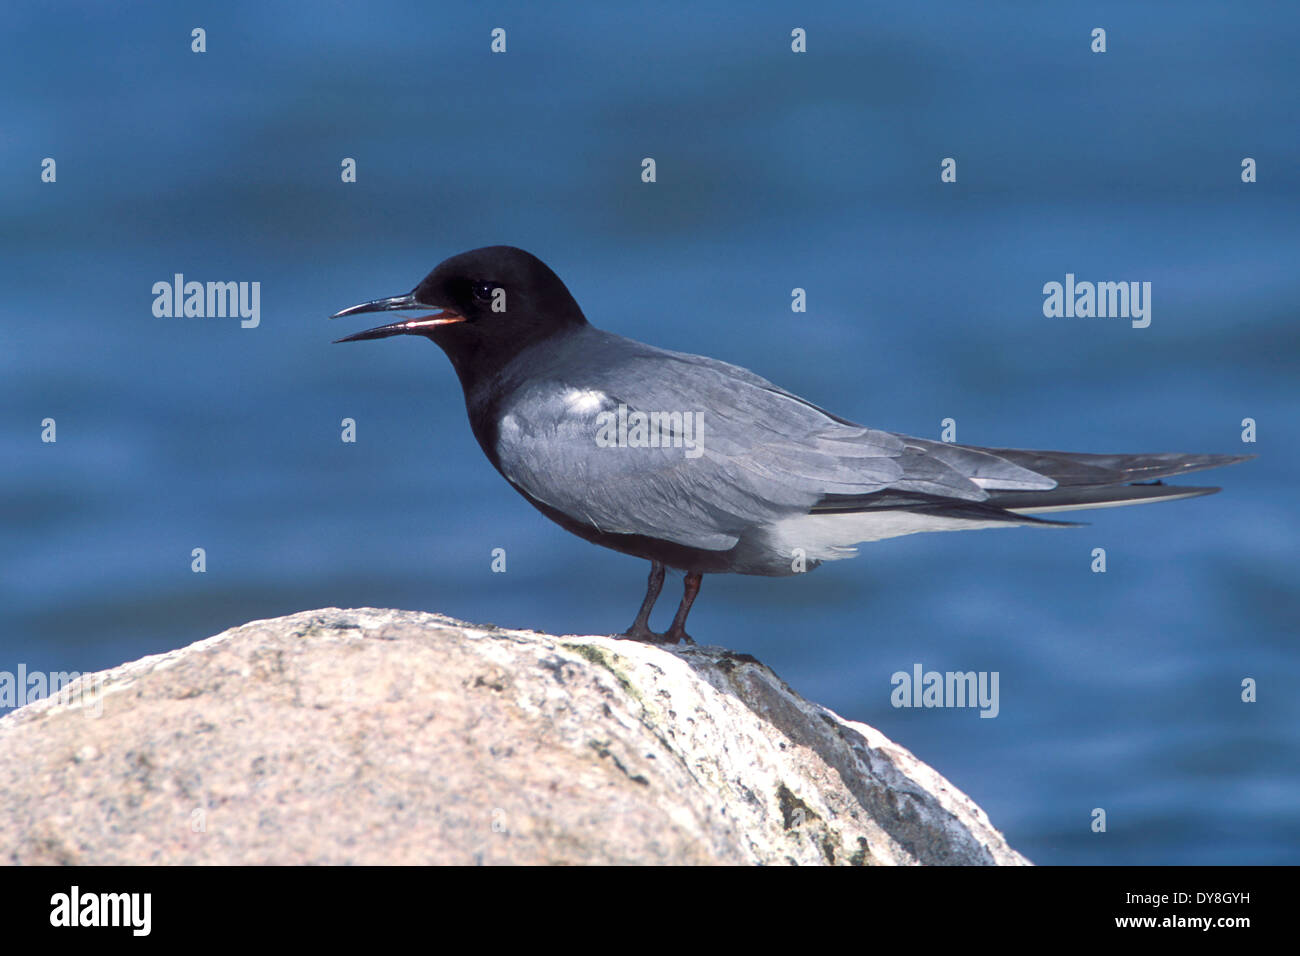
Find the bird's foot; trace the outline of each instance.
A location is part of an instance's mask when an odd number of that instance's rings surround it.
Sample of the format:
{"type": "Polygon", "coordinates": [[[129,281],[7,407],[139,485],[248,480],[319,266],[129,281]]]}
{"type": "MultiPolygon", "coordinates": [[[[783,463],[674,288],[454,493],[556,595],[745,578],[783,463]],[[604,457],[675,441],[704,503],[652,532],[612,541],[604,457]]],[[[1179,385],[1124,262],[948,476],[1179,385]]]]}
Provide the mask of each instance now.
{"type": "Polygon", "coordinates": [[[621,639],[635,640],[645,643],[663,643],[662,635],[652,631],[646,626],[634,624],[624,632],[615,636],[621,639]]]}
{"type": "Polygon", "coordinates": [[[696,641],[687,633],[684,628],[676,627],[670,627],[668,631],[661,635],[662,642],[666,644],[678,644],[695,645],[696,641]]]}
{"type": "Polygon", "coordinates": [[[695,644],[694,640],[682,630],[675,633],[672,629],[662,634],[651,631],[648,627],[639,627],[635,625],[616,637],[623,639],[636,640],[644,643],[660,645],[673,645],[678,643],[695,644]]]}

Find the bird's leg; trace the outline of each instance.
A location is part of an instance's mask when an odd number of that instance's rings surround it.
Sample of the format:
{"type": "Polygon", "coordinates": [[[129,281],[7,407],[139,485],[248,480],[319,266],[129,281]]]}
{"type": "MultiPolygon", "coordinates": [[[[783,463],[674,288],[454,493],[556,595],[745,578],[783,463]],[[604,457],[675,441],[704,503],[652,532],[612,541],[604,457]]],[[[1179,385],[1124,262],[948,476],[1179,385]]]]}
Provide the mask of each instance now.
{"type": "Polygon", "coordinates": [[[646,595],[634,622],[621,636],[627,638],[649,642],[660,642],[660,636],[651,631],[648,624],[650,614],[662,589],[665,573],[665,567],[661,562],[653,561],[647,585],[646,595]]]}
{"type": "Polygon", "coordinates": [[[699,572],[688,572],[685,576],[683,597],[673,621],[668,631],[661,638],[666,643],[676,643],[683,642],[689,644],[696,643],[685,631],[685,622],[700,588],[703,574],[699,572]]]}

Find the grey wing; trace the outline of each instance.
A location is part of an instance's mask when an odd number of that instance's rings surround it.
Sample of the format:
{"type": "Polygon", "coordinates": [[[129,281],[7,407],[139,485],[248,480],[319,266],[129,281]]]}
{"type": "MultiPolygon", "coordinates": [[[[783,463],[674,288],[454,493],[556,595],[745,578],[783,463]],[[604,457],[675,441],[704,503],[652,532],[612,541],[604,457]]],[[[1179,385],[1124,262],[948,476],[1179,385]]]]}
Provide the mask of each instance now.
{"type": "Polygon", "coordinates": [[[974,502],[987,501],[990,489],[1029,490],[1053,488],[1056,482],[989,452],[907,438],[839,419],[746,370],[700,357],[647,348],[629,354],[626,346],[607,360],[589,363],[581,381],[539,380],[517,392],[501,409],[497,451],[503,475],[530,496],[606,532],[640,534],[708,550],[729,550],[747,530],[806,513],[829,495],[855,498],[889,489],[974,502]],[[654,447],[609,444],[609,425],[618,421],[621,405],[625,416],[680,413],[685,434],[654,447]]]}

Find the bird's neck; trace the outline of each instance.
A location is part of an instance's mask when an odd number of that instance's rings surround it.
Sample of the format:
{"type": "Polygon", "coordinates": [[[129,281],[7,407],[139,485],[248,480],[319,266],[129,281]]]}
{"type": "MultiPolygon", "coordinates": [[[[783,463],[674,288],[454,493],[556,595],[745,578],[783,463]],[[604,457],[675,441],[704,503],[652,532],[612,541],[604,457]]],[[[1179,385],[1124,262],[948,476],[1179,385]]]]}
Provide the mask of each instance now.
{"type": "Polygon", "coordinates": [[[566,341],[574,335],[591,328],[584,322],[542,334],[530,335],[526,332],[505,337],[484,338],[472,335],[433,335],[429,337],[443,349],[451,362],[468,401],[480,391],[513,382],[523,376],[540,371],[547,362],[547,357],[561,351],[566,341]]]}
{"type": "Polygon", "coordinates": [[[486,456],[499,469],[496,447],[499,411],[504,402],[523,384],[547,373],[558,358],[581,346],[574,343],[573,339],[595,330],[584,321],[581,325],[532,339],[524,338],[507,345],[460,340],[453,342],[438,341],[451,362],[462,386],[471,427],[486,456]]]}

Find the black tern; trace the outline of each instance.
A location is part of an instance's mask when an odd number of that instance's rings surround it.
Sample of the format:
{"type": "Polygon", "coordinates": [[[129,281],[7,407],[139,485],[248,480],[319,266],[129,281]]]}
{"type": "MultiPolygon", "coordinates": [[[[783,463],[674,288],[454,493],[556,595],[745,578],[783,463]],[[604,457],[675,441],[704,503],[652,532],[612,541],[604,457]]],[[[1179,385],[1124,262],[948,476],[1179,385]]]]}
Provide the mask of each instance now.
{"type": "Polygon", "coordinates": [[[1239,462],[1254,456],[1179,454],[1098,454],[977,447],[922,439],[863,426],[824,410],[746,369],[707,357],[665,350],[594,328],[558,276],[535,256],[512,246],[491,246],[446,258],[409,293],[344,308],[333,317],[403,310],[433,312],[345,337],[340,343],[414,334],[430,339],[446,353],[461,383],[473,434],[492,465],[528,502],[565,529],[593,543],[652,562],[645,599],[625,637],[660,643],[690,642],[685,623],[706,572],[787,576],[856,554],[856,544],[919,532],[1022,526],[1071,526],[1034,515],[1192,497],[1217,492],[1218,488],[1163,485],[1163,478],[1239,462]],[[656,635],[648,624],[668,567],[685,572],[684,594],[669,630],[656,635]]]}

